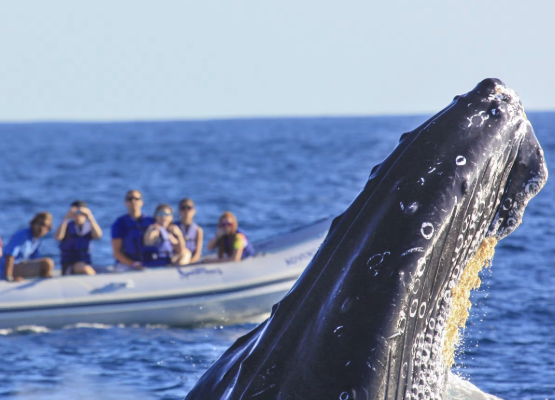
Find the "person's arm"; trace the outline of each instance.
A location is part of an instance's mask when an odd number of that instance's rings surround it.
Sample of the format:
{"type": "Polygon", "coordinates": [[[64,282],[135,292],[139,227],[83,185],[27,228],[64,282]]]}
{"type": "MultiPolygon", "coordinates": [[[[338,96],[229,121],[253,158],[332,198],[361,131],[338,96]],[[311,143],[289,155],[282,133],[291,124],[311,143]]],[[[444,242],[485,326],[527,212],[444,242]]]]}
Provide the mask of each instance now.
{"type": "Polygon", "coordinates": [[[242,257],[242,254],[246,245],[246,239],[243,234],[239,233],[236,237],[234,245],[233,252],[229,258],[229,261],[240,261],[242,257]]]}
{"type": "Polygon", "coordinates": [[[207,250],[211,251],[215,249],[218,238],[215,235],[214,237],[210,239],[207,245],[207,250]]]}
{"type": "Polygon", "coordinates": [[[242,255],[244,250],[248,243],[246,237],[241,233],[237,233],[235,237],[235,241],[233,245],[233,252],[229,258],[233,261],[239,261],[242,259],[242,255]]]}
{"type": "Polygon", "coordinates": [[[140,263],[136,262],[132,260],[123,254],[122,250],[122,246],[123,242],[121,238],[113,238],[112,241],[113,254],[115,259],[122,264],[133,266],[140,263]]]}
{"type": "Polygon", "coordinates": [[[61,223],[58,227],[54,233],[54,237],[56,241],[61,241],[64,239],[66,232],[67,226],[73,215],[73,213],[76,209],[75,207],[71,207],[67,214],[64,217],[61,223]]]}
{"type": "Polygon", "coordinates": [[[168,229],[168,231],[177,239],[177,243],[178,244],[174,245],[174,250],[176,254],[172,257],[172,264],[174,264],[179,260],[180,260],[186,248],[185,241],[182,233],[180,229],[175,225],[171,225],[168,229]]]}
{"type": "Polygon", "coordinates": [[[207,249],[210,251],[214,250],[216,247],[217,242],[218,240],[224,233],[221,228],[218,227],[217,231],[215,236],[211,239],[210,240],[207,245],[207,249]]]}
{"type": "Polygon", "coordinates": [[[211,264],[213,262],[223,262],[240,261],[242,256],[243,251],[243,248],[238,249],[234,249],[233,253],[230,255],[232,256],[220,258],[216,260],[210,260],[211,264]]]}
{"type": "Polygon", "coordinates": [[[235,242],[233,245],[233,251],[231,255],[227,257],[220,258],[216,260],[210,260],[210,262],[221,262],[240,261],[242,257],[242,254],[246,245],[246,240],[243,235],[239,233],[236,236],[235,242]]]}
{"type": "Polygon", "coordinates": [[[13,235],[10,239],[8,243],[4,248],[4,276],[1,278],[7,280],[19,281],[23,279],[22,277],[14,277],[13,274],[14,269],[15,259],[19,254],[20,250],[20,246],[25,242],[25,235],[23,230],[20,230],[13,235]]]}
{"type": "Polygon", "coordinates": [[[186,248],[185,241],[183,234],[179,227],[173,224],[168,227],[168,232],[172,234],[174,239],[175,240],[171,240],[172,236],[170,236],[170,239],[175,248],[175,250],[181,253],[186,248]]]}
{"type": "Polygon", "coordinates": [[[173,247],[175,252],[179,252],[181,243],[180,244],[179,236],[183,237],[183,235],[181,231],[177,225],[173,224],[171,224],[167,229],[168,233],[170,233],[169,237],[170,243],[171,243],[173,247]]]}
{"type": "Polygon", "coordinates": [[[15,277],[13,276],[14,262],[14,256],[6,254],[5,259],[5,276],[2,278],[8,281],[22,281],[24,277],[18,277],[20,276],[15,277]]]}
{"type": "Polygon", "coordinates": [[[160,232],[158,224],[153,224],[148,227],[143,236],[143,244],[146,246],[152,246],[156,245],[157,241],[158,241],[160,236],[160,232]]]}
{"type": "Polygon", "coordinates": [[[195,252],[192,256],[191,261],[191,263],[197,262],[199,260],[202,253],[203,241],[203,232],[202,228],[198,227],[197,229],[196,248],[195,252]]]}
{"type": "Polygon", "coordinates": [[[92,231],[91,229],[92,238],[97,240],[101,238],[102,236],[102,231],[100,227],[96,221],[90,209],[86,208],[82,207],[84,208],[80,208],[80,210],[88,219],[91,224],[92,231]]]}
{"type": "Polygon", "coordinates": [[[62,222],[58,227],[54,233],[54,239],[55,239],[59,242],[61,242],[66,237],[66,233],[67,225],[73,216],[73,214],[77,209],[77,207],[70,207],[69,210],[62,221],[62,222]]]}
{"type": "Polygon", "coordinates": [[[60,224],[54,233],[54,239],[58,241],[62,241],[64,239],[69,221],[70,220],[65,217],[60,224]]]}

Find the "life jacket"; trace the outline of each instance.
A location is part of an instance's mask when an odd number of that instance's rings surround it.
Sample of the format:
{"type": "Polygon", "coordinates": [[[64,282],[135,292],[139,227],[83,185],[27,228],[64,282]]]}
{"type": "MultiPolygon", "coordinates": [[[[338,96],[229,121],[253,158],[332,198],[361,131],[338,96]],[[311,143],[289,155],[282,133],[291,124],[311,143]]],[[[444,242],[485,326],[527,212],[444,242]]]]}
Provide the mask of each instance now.
{"type": "Polygon", "coordinates": [[[171,242],[170,237],[171,233],[165,228],[161,227],[160,230],[160,236],[157,242],[154,246],[144,246],[144,260],[143,264],[150,267],[171,265],[171,260],[174,254],[174,248],[171,242]]]}
{"type": "Polygon", "coordinates": [[[184,237],[186,248],[190,250],[193,255],[197,248],[198,225],[194,222],[186,228],[183,223],[180,221],[176,223],[176,224],[182,232],[184,237]]]}
{"type": "MultiPolygon", "coordinates": [[[[241,258],[242,260],[251,256],[255,254],[254,247],[248,239],[244,232],[238,227],[237,232],[243,234],[248,244],[244,248],[241,258]]],[[[227,235],[222,238],[224,241],[224,252],[227,256],[231,256],[234,250],[233,245],[230,239],[233,236],[227,235]]]]}
{"type": "Polygon", "coordinates": [[[129,218],[122,218],[126,233],[122,240],[122,251],[124,255],[134,261],[144,261],[144,254],[143,235],[146,230],[155,220],[151,217],[141,215],[137,220],[127,216],[129,218]]]}
{"type": "Polygon", "coordinates": [[[89,221],[87,221],[80,227],[77,226],[74,221],[70,221],[67,225],[65,235],[59,245],[61,252],[61,261],[62,265],[70,265],[79,262],[91,263],[91,251],[92,227],[89,221]]]}

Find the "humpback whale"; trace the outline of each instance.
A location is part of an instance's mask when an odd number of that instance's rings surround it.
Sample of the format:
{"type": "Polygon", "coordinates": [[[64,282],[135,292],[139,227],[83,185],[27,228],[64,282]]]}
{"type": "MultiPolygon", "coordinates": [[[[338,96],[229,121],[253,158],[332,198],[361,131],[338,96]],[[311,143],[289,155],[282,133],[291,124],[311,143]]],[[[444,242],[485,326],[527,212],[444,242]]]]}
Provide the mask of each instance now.
{"type": "Polygon", "coordinates": [[[528,202],[544,185],[548,175],[543,153],[517,94],[498,79],[485,79],[468,93],[455,97],[449,105],[413,131],[403,134],[397,146],[382,163],[373,168],[364,188],[343,214],[335,219],[324,242],[290,292],[273,307],[270,317],[251,332],[240,338],[210,367],[187,396],[187,400],[300,400],[441,399],[444,395],[446,378],[453,361],[453,351],[467,316],[469,290],[479,283],[478,270],[493,257],[494,245],[518,227],[528,202]]]}

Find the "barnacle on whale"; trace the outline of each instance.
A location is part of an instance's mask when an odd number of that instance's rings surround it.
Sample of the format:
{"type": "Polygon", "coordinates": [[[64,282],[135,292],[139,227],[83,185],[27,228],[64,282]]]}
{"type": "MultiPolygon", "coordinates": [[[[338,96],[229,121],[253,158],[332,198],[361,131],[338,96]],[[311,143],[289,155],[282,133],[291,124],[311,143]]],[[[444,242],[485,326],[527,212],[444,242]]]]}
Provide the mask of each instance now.
{"type": "Polygon", "coordinates": [[[443,355],[445,367],[450,368],[454,363],[454,353],[456,348],[460,341],[460,330],[465,328],[470,309],[472,305],[470,300],[471,290],[480,288],[481,281],[479,274],[483,267],[489,266],[494,255],[497,241],[494,237],[484,239],[476,253],[467,264],[457,285],[452,288],[452,302],[450,312],[447,319],[443,349],[443,355]]]}

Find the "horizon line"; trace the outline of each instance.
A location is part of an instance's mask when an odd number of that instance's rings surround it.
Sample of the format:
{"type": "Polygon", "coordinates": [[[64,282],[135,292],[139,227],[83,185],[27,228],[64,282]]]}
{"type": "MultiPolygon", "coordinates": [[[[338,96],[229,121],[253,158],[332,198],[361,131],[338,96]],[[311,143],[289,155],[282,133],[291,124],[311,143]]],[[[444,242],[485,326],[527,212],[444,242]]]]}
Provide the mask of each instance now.
{"type": "MultiPolygon", "coordinates": [[[[368,114],[330,114],[312,115],[308,114],[304,115],[266,115],[250,116],[246,115],[228,116],[194,117],[171,117],[137,118],[91,119],[60,119],[54,118],[50,119],[8,120],[0,120],[0,125],[47,124],[112,124],[135,123],[154,123],[177,122],[198,122],[219,121],[242,120],[268,120],[283,119],[287,120],[302,119],[322,119],[361,118],[400,117],[414,117],[430,115],[434,115],[438,111],[434,112],[392,113],[368,114]]],[[[527,114],[554,113],[555,109],[534,109],[526,111],[527,114]]]]}

